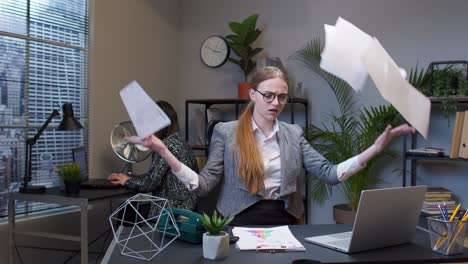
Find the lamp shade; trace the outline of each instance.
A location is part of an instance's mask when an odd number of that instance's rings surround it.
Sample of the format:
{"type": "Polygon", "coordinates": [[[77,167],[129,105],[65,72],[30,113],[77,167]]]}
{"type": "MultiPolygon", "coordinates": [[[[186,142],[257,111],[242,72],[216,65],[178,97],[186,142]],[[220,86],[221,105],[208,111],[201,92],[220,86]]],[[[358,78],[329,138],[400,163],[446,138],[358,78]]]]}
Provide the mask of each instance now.
{"type": "Polygon", "coordinates": [[[81,129],[82,125],[75,119],[73,110],[72,105],[71,103],[64,103],[62,107],[63,113],[63,117],[61,122],[58,128],[58,130],[74,130],[81,129]]]}

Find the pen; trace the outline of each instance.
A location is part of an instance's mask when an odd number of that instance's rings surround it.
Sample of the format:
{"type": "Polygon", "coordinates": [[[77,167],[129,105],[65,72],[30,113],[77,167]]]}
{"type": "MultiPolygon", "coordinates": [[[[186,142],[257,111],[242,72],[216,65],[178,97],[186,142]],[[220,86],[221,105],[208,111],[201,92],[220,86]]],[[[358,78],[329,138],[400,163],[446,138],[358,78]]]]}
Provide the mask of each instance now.
{"type": "Polygon", "coordinates": [[[449,215],[446,203],[444,201],[443,207],[446,221],[449,219],[449,215]]]}
{"type": "Polygon", "coordinates": [[[441,215],[444,221],[446,221],[445,215],[443,210],[440,204],[438,204],[438,207],[441,213],[441,215]]]}

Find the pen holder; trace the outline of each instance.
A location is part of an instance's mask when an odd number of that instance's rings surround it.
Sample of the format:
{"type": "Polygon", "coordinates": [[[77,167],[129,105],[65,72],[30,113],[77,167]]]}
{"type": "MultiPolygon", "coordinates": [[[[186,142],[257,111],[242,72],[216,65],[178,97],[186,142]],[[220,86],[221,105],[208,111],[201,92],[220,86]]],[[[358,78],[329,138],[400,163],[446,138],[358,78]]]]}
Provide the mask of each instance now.
{"type": "Polygon", "coordinates": [[[430,235],[431,245],[432,251],[445,255],[452,255],[459,254],[463,253],[464,243],[467,227],[467,221],[461,221],[455,220],[450,222],[442,219],[441,217],[427,217],[430,235]]]}

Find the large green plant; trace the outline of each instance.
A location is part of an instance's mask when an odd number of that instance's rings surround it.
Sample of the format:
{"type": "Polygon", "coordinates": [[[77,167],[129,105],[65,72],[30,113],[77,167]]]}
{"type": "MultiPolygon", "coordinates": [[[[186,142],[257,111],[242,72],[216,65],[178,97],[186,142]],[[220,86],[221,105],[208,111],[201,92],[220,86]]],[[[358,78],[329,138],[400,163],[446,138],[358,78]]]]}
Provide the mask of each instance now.
{"type": "MultiPolygon", "coordinates": [[[[356,103],[350,86],[344,81],[320,68],[321,53],[323,48],[321,41],[317,38],[308,43],[291,57],[301,62],[307,67],[324,79],[335,95],[339,108],[339,113],[325,114],[321,126],[311,125],[308,130],[307,139],[313,147],[332,163],[338,164],[360,153],[372,145],[376,139],[385,129],[387,124],[395,126],[401,123],[401,117],[393,106],[364,107],[356,111],[356,103]]],[[[367,189],[378,181],[377,177],[373,177],[370,171],[377,160],[386,155],[396,156],[396,152],[384,151],[367,163],[366,167],[344,182],[341,187],[346,197],[349,207],[354,210],[358,207],[361,191],[367,189]]],[[[316,202],[321,203],[330,198],[332,191],[332,186],[319,180],[315,177],[310,177],[311,195],[316,202]]]]}
{"type": "Polygon", "coordinates": [[[229,25],[230,28],[234,34],[226,36],[228,43],[230,47],[239,58],[234,58],[230,57],[228,60],[240,66],[241,70],[243,71],[244,77],[244,81],[247,82],[248,76],[256,66],[256,62],[252,58],[263,50],[263,48],[253,48],[252,45],[262,32],[256,26],[258,16],[259,15],[255,14],[250,16],[246,19],[240,23],[236,22],[230,22],[229,25]]]}

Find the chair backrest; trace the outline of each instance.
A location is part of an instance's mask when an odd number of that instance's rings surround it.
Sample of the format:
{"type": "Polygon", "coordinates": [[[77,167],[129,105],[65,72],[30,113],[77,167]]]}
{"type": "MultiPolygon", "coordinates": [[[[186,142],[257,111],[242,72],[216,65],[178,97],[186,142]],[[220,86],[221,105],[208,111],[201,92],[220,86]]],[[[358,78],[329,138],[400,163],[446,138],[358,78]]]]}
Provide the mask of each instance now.
{"type": "Polygon", "coordinates": [[[215,125],[223,121],[219,120],[210,120],[206,126],[205,137],[205,142],[208,148],[209,148],[211,141],[211,139],[215,125]]]}

